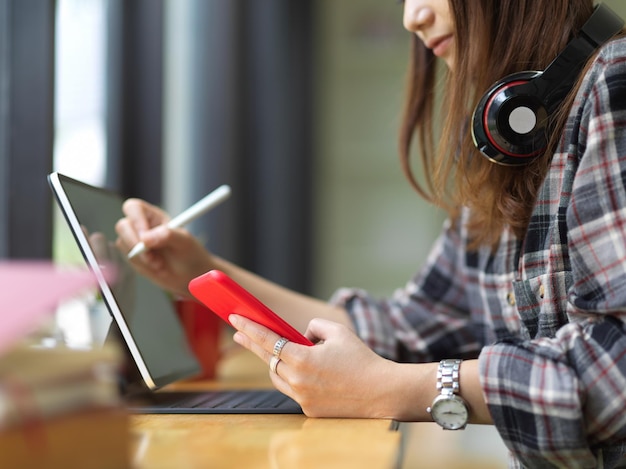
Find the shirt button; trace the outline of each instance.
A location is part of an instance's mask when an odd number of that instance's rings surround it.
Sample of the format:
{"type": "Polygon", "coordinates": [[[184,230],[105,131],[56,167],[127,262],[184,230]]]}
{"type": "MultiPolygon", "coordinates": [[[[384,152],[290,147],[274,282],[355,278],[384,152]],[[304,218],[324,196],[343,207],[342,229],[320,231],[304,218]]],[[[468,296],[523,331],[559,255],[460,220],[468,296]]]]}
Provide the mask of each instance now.
{"type": "Polygon", "coordinates": [[[539,294],[540,298],[544,298],[545,293],[545,289],[543,284],[541,284],[539,290],[539,294]]]}
{"type": "Polygon", "coordinates": [[[516,303],[515,296],[513,292],[508,292],[507,295],[507,301],[509,305],[514,306],[516,303]]]}

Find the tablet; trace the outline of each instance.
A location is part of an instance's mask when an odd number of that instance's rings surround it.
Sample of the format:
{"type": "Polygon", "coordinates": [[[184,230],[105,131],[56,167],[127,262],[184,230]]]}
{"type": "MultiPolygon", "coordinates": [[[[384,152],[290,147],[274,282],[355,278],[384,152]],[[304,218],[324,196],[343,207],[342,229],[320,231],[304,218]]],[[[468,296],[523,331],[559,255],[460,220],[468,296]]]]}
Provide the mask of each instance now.
{"type": "Polygon", "coordinates": [[[232,314],[238,314],[266,327],[283,337],[295,343],[306,345],[313,345],[313,343],[259,300],[223,272],[218,270],[212,270],[191,280],[189,284],[189,291],[193,296],[228,323],[228,316],[232,314]]]}

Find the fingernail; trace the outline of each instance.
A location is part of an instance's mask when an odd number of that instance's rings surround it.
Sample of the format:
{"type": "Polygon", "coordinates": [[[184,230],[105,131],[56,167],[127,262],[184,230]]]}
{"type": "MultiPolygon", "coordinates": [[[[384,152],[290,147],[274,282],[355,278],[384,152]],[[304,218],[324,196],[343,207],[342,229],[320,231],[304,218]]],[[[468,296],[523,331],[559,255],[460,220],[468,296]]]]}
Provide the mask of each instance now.
{"type": "Polygon", "coordinates": [[[238,320],[238,316],[234,314],[232,314],[228,316],[228,319],[231,324],[233,327],[237,327],[238,320]]]}

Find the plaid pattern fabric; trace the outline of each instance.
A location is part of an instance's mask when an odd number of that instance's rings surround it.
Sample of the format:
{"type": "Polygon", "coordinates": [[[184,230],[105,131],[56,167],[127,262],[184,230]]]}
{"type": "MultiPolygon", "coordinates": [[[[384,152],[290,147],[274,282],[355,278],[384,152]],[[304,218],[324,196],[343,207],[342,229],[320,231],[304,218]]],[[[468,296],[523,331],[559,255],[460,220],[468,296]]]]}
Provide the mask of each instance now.
{"type": "Polygon", "coordinates": [[[524,242],[505,232],[495,253],[488,249],[470,253],[466,248],[467,234],[461,221],[455,229],[447,222],[423,269],[390,298],[376,299],[359,289],[338,289],[331,301],[346,307],[361,338],[380,355],[399,361],[419,362],[458,357],[478,357],[484,395],[497,429],[511,452],[511,467],[617,467],[626,455],[626,198],[626,38],[604,46],[582,84],[537,202],[524,242]]]}

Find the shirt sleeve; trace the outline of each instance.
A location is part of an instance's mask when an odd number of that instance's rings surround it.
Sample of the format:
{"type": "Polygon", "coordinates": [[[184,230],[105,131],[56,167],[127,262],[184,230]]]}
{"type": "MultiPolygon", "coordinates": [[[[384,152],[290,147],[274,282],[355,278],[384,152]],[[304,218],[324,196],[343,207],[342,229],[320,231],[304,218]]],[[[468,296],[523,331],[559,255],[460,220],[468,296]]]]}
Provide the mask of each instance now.
{"type": "Polygon", "coordinates": [[[495,424],[508,447],[523,464],[530,467],[615,467],[625,453],[626,429],[626,284],[626,60],[623,53],[625,42],[621,41],[621,54],[612,54],[610,45],[599,58],[583,85],[568,124],[570,133],[576,137],[577,153],[569,156],[580,159],[566,215],[567,247],[571,264],[571,287],[567,293],[566,314],[569,322],[558,331],[556,337],[502,342],[484,348],[479,359],[483,391],[495,424]]]}
{"type": "Polygon", "coordinates": [[[428,258],[425,267],[401,289],[396,290],[391,298],[382,299],[374,298],[364,290],[345,288],[338,290],[331,299],[331,303],[344,307],[351,317],[359,337],[381,356],[401,362],[424,362],[453,357],[476,357],[482,345],[475,336],[475,325],[471,321],[466,302],[464,283],[459,263],[461,238],[459,232],[447,221],[428,258]]]}

